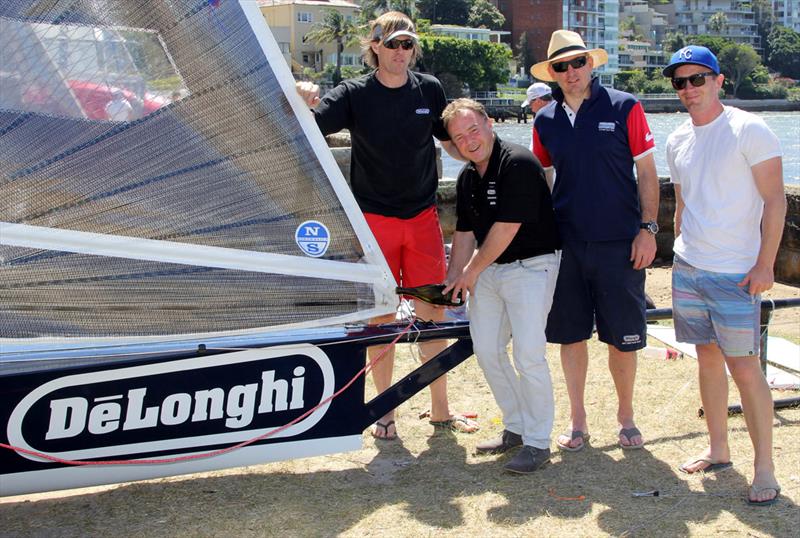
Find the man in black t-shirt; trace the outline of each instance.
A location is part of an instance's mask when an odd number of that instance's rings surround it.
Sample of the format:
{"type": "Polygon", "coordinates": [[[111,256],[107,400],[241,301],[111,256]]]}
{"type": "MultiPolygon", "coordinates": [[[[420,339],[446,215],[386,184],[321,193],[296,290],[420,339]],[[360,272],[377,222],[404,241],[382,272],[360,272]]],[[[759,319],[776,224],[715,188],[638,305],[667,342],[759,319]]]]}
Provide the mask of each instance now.
{"type": "Polygon", "coordinates": [[[503,416],[504,430],[500,437],[477,446],[477,453],[501,453],[522,444],[522,449],[504,467],[509,472],[525,474],[534,472],[550,461],[550,438],[554,416],[554,399],[549,369],[545,356],[545,328],[558,273],[560,244],[550,195],[543,168],[528,149],[499,140],[482,105],[470,99],[458,99],[448,105],[442,116],[446,129],[462,157],[470,161],[459,175],[457,185],[457,220],[445,290],[463,299],[469,291],[470,331],[476,356],[503,416]],[[513,333],[514,369],[505,350],[513,333]]]}
{"type": "MultiPolygon", "coordinates": [[[[314,117],[323,135],[349,129],[351,137],[351,163],[350,178],[352,191],[398,283],[410,287],[443,282],[446,266],[442,235],[436,208],[436,192],[438,185],[434,137],[440,140],[443,148],[450,153],[451,149],[440,115],[447,103],[442,85],[434,76],[409,71],[421,52],[411,19],[399,12],[386,12],[371,23],[369,36],[362,44],[366,63],[376,69],[370,74],[343,82],[320,99],[318,86],[309,82],[297,82],[297,91],[314,111],[314,117]]],[[[431,384],[430,422],[435,426],[470,433],[478,429],[477,423],[463,416],[450,414],[446,390],[446,375],[431,384]]],[[[379,394],[391,385],[394,356],[393,346],[373,368],[373,378],[379,394]]],[[[372,433],[377,439],[393,439],[397,436],[393,410],[377,421],[372,433]]],[[[415,301],[415,313],[421,320],[444,320],[444,311],[421,301],[415,301]]],[[[433,357],[445,348],[444,340],[420,344],[423,362],[433,357]]],[[[392,315],[371,320],[377,324],[395,321],[392,315]]],[[[369,355],[381,350],[372,348],[369,355]]]]}

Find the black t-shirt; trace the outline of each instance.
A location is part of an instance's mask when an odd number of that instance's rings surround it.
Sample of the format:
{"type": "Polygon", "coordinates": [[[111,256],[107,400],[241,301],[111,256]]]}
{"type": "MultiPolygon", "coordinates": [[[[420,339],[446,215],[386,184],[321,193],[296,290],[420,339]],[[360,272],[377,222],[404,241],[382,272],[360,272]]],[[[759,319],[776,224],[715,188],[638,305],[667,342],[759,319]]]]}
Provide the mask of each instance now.
{"type": "Polygon", "coordinates": [[[469,162],[460,173],[457,182],[457,231],[473,232],[480,248],[495,222],[521,223],[519,230],[505,251],[496,259],[495,263],[506,263],[552,252],[560,248],[560,240],[556,225],[551,196],[542,166],[529,150],[518,145],[505,142],[496,137],[486,174],[481,178],[473,164],[469,162]]]}
{"type": "Polygon", "coordinates": [[[449,140],[440,117],[447,103],[442,86],[435,77],[409,71],[409,79],[403,87],[387,88],[378,81],[374,73],[357,78],[344,81],[325,95],[314,111],[316,121],[323,134],[330,134],[347,128],[351,135],[351,188],[362,211],[393,217],[411,218],[434,204],[438,182],[433,136],[441,140],[449,140]]]}

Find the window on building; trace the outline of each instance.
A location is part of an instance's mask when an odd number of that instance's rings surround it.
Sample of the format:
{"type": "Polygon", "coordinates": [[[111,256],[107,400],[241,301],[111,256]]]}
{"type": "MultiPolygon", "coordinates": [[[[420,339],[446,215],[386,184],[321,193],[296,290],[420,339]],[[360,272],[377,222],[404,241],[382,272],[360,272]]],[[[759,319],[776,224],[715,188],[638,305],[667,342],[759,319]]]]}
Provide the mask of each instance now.
{"type": "Polygon", "coordinates": [[[312,13],[308,12],[297,12],[296,17],[297,15],[297,22],[304,23],[311,23],[313,22],[313,18],[312,13]]]}

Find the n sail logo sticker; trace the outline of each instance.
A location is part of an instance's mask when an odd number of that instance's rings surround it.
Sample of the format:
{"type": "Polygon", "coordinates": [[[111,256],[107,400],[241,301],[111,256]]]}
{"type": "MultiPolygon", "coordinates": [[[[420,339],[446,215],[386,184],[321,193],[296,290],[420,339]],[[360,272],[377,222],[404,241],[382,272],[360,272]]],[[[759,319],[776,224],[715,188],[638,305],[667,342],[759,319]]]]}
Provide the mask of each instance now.
{"type": "Polygon", "coordinates": [[[328,228],[319,221],[308,220],[299,225],[295,233],[295,239],[297,244],[304,253],[312,257],[320,257],[324,255],[330,243],[330,234],[328,228]]]}
{"type": "MultiPolygon", "coordinates": [[[[14,409],[9,419],[7,432],[10,445],[73,460],[124,456],[234,444],[260,436],[292,421],[333,394],[335,378],[331,361],[320,348],[309,344],[297,344],[137,366],[64,376],[40,385],[24,397],[14,409]]],[[[330,406],[329,402],[298,422],[274,435],[270,439],[293,437],[309,430],[323,418],[330,406]]],[[[20,453],[24,457],[36,461],[41,458],[20,453]]]]}

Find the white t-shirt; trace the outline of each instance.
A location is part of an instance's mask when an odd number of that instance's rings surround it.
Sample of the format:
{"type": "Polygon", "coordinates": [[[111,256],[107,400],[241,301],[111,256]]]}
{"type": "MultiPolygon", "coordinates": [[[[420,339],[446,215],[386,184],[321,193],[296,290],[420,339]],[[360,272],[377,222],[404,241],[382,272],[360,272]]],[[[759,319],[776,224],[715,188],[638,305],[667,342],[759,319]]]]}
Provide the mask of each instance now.
{"type": "Polygon", "coordinates": [[[721,114],[708,125],[694,126],[690,118],[669,135],[666,146],[667,159],[673,183],[681,184],[681,194],[685,206],[682,214],[680,235],[675,239],[674,252],[693,266],[704,270],[723,273],[746,273],[755,265],[761,242],[760,226],[764,204],[755,184],[751,169],[754,165],[782,154],[778,139],[760,117],[736,108],[726,106],[721,114]]]}

